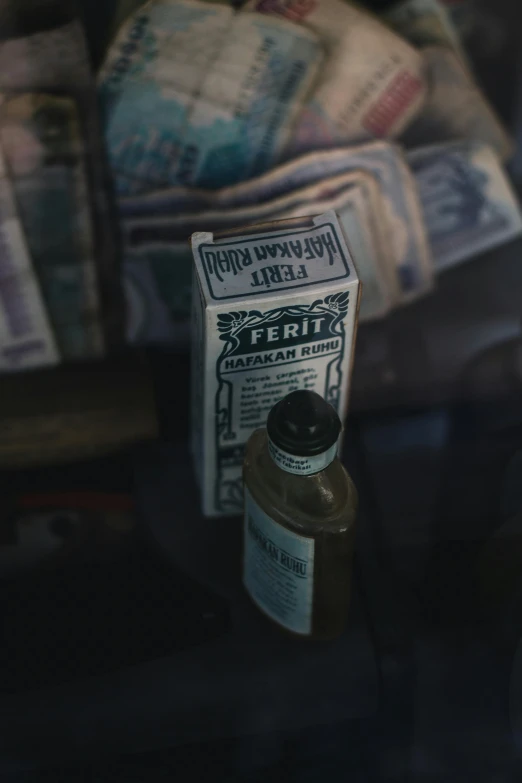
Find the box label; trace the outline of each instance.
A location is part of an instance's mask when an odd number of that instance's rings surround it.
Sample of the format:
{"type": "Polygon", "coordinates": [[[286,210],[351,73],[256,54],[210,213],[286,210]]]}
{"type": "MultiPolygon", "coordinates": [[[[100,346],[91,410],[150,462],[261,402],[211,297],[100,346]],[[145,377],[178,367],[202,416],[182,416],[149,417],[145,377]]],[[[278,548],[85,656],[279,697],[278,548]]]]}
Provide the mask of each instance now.
{"type": "Polygon", "coordinates": [[[341,291],[305,304],[290,305],[265,311],[251,310],[219,312],[217,326],[223,348],[216,361],[217,392],[215,398],[215,459],[216,465],[214,499],[216,509],[222,513],[234,513],[241,510],[243,502],[241,470],[245,443],[255,429],[265,426],[268,414],[274,404],[287,394],[297,389],[310,389],[322,395],[340,414],[341,392],[348,379],[349,363],[345,360],[352,343],[347,345],[344,319],[348,312],[352,292],[341,291]]]}
{"type": "Polygon", "coordinates": [[[349,278],[350,274],[350,264],[338,235],[338,228],[330,221],[314,227],[249,238],[244,237],[226,242],[204,243],[198,246],[199,257],[211,298],[217,301],[259,296],[266,293],[299,289],[349,278]]]}
{"type": "Polygon", "coordinates": [[[277,523],[261,509],[246,489],[245,494],[244,545],[244,570],[243,579],[246,590],[262,611],[274,620],[293,632],[305,635],[310,634],[312,629],[314,566],[314,553],[315,543],[313,539],[296,534],[277,523]]]}

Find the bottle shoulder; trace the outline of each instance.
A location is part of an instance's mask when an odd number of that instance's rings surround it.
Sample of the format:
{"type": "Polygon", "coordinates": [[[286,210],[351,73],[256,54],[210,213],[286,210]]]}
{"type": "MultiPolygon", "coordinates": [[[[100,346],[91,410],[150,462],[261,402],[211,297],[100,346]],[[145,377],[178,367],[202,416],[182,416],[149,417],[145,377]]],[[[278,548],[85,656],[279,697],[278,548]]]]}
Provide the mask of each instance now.
{"type": "Polygon", "coordinates": [[[357,509],[357,492],[352,480],[339,460],[335,459],[329,466],[319,473],[308,476],[299,476],[285,471],[276,465],[269,453],[266,430],[257,430],[251,437],[247,444],[245,455],[244,470],[245,485],[256,503],[270,516],[281,523],[300,532],[312,534],[324,529],[341,531],[350,527],[354,523],[357,509]]]}

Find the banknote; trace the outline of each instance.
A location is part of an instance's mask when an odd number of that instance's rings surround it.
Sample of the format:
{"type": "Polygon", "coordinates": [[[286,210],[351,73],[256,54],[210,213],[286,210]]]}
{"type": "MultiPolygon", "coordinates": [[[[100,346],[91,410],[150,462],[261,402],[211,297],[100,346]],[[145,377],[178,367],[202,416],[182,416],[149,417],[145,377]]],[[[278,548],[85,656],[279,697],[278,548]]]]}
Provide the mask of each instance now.
{"type": "Polygon", "coordinates": [[[189,340],[190,322],[192,258],[189,242],[146,244],[126,250],[123,271],[125,296],[127,311],[127,340],[134,344],[187,344],[189,340]]]}
{"type": "Polygon", "coordinates": [[[361,311],[361,320],[370,320],[383,316],[400,301],[401,295],[395,267],[387,255],[389,235],[386,224],[386,215],[376,180],[368,172],[359,171],[326,180],[320,187],[305,188],[295,193],[318,196],[315,200],[294,194],[252,208],[204,213],[193,217],[183,230],[178,225],[173,231],[170,219],[153,220],[135,227],[127,237],[126,270],[130,270],[132,281],[133,305],[128,305],[133,336],[138,333],[135,323],[148,324],[139,330],[146,342],[158,341],[158,334],[169,336],[177,333],[177,324],[184,316],[185,310],[176,293],[184,288],[178,276],[169,293],[168,279],[159,287],[153,267],[153,254],[157,253],[160,262],[165,262],[172,279],[172,273],[182,274],[181,264],[185,264],[185,270],[190,269],[190,258],[183,255],[189,243],[175,242],[182,236],[206,229],[216,232],[246,225],[255,225],[266,221],[319,215],[323,206],[336,210],[343,222],[347,239],[364,287],[361,311]],[[167,328],[166,309],[170,310],[172,329],[167,328]]]}
{"type": "Polygon", "coordinates": [[[444,145],[434,145],[411,152],[408,159],[416,178],[433,255],[435,270],[439,272],[519,236],[522,232],[522,217],[518,202],[496,153],[485,145],[467,142],[444,145]]]}
{"type": "Polygon", "coordinates": [[[39,286],[34,270],[17,213],[12,187],[7,174],[4,157],[0,149],[0,242],[1,246],[0,259],[0,371],[14,371],[56,364],[60,361],[60,357],[39,286]]]}
{"type": "MultiPolygon", "coordinates": [[[[366,176],[359,186],[360,196],[354,194],[362,204],[360,208],[363,213],[367,215],[367,220],[375,247],[374,262],[377,268],[375,276],[378,280],[381,295],[386,302],[386,308],[393,309],[401,304],[403,299],[401,285],[393,255],[390,251],[390,246],[392,226],[389,224],[386,203],[375,177],[366,172],[366,176]]],[[[342,223],[343,202],[338,198],[339,204],[337,208],[342,223]]],[[[378,308],[374,307],[370,312],[376,312],[378,308]]],[[[369,305],[366,310],[370,310],[369,305]]]]}
{"type": "Polygon", "coordinates": [[[120,31],[99,76],[99,93],[103,112],[106,143],[117,190],[121,194],[130,194],[178,184],[213,188],[246,179],[268,169],[279,156],[288,139],[295,114],[299,110],[323,60],[323,49],[315,34],[290,23],[253,13],[235,12],[231,6],[192,0],[153,0],[132,16],[120,31]]]}
{"type": "MultiPolygon", "coordinates": [[[[48,27],[54,16],[49,13],[43,31],[0,42],[0,92],[10,93],[31,92],[47,92],[73,97],[78,110],[85,146],[86,166],[88,173],[90,205],[95,227],[95,257],[103,309],[103,323],[106,340],[112,348],[119,348],[123,340],[123,299],[121,290],[119,249],[115,233],[116,222],[112,200],[108,196],[108,179],[100,131],[98,125],[96,91],[82,25],[78,20],[53,28],[48,27]]],[[[20,17],[22,1],[16,1],[16,14],[20,17]]],[[[29,6],[28,0],[22,5],[29,6]]]]}
{"type": "Polygon", "coordinates": [[[219,190],[211,190],[181,186],[158,189],[145,194],[118,197],[118,209],[121,217],[130,219],[134,217],[158,216],[162,215],[166,216],[207,210],[211,210],[217,207],[219,190]]]}
{"type": "Polygon", "coordinates": [[[447,9],[439,0],[403,0],[394,5],[383,15],[383,19],[389,24],[401,35],[416,46],[422,48],[433,45],[449,46],[466,62],[467,56],[461,43],[459,34],[447,9]]]}
{"type": "Polygon", "coordinates": [[[121,217],[125,219],[136,217],[177,215],[178,214],[211,210],[216,207],[218,190],[210,190],[181,186],[170,188],[158,189],[146,194],[122,197],[118,198],[118,209],[121,217]]]}
{"type": "Polygon", "coordinates": [[[103,337],[99,314],[100,310],[89,199],[84,167],[83,141],[74,100],[43,93],[25,93],[13,98],[0,97],[0,138],[9,174],[12,180],[19,216],[62,357],[66,359],[92,358],[103,354],[103,337]]]}
{"type": "Polygon", "coordinates": [[[289,20],[316,33],[325,46],[328,56],[319,74],[309,101],[298,116],[287,151],[292,156],[298,153],[371,138],[392,138],[400,134],[420,110],[426,94],[422,59],[419,53],[374,16],[342,0],[320,0],[316,2],[304,2],[300,0],[251,0],[245,6],[261,13],[289,20]]]}
{"type": "MultiPolygon", "coordinates": [[[[401,284],[403,302],[411,301],[431,288],[432,280],[432,266],[415,183],[399,148],[392,144],[380,141],[354,147],[340,148],[309,153],[276,168],[269,173],[249,181],[213,192],[189,192],[192,208],[199,198],[200,209],[208,208],[225,210],[250,206],[269,201],[327,178],[357,170],[365,170],[376,178],[384,200],[390,234],[389,252],[396,266],[401,284]]],[[[174,188],[142,197],[120,200],[121,216],[172,215],[183,210],[182,202],[184,189],[174,188]]]]}
{"type": "Polygon", "coordinates": [[[299,189],[279,198],[244,208],[234,208],[171,217],[133,219],[127,222],[124,233],[126,246],[131,254],[145,247],[145,252],[164,246],[164,250],[194,233],[206,230],[217,232],[268,221],[321,214],[323,206],[337,210],[340,216],[345,215],[347,239],[351,245],[364,287],[361,316],[364,321],[380,317],[402,301],[400,282],[390,245],[392,227],[388,222],[385,202],[375,177],[363,170],[354,170],[349,173],[327,178],[311,186],[299,189]]]}
{"type": "MultiPolygon", "coordinates": [[[[351,187],[334,197],[295,208],[281,215],[281,220],[308,215],[321,214],[323,209],[335,211],[340,221],[362,285],[362,296],[359,317],[360,322],[370,321],[385,316],[398,301],[398,288],[396,278],[390,277],[394,290],[390,290],[388,283],[390,279],[385,249],[379,240],[379,234],[375,232],[376,217],[382,219],[386,216],[378,213],[378,201],[374,202],[370,183],[372,179],[371,175],[367,175],[351,187]]],[[[374,180],[374,185],[378,197],[378,188],[374,180]]]]}
{"type": "Polygon", "coordinates": [[[239,206],[189,213],[176,214],[171,217],[134,217],[123,220],[122,224],[124,244],[129,248],[148,242],[154,243],[181,240],[187,241],[193,233],[204,231],[218,231],[265,222],[276,219],[282,214],[291,210],[299,212],[301,206],[331,198],[369,175],[364,170],[356,170],[333,177],[328,177],[304,188],[300,188],[276,198],[243,207],[239,206]]]}
{"type": "Polygon", "coordinates": [[[469,139],[487,144],[494,148],[503,161],[511,156],[514,148],[513,142],[489,103],[458,55],[447,47],[431,46],[423,50],[431,85],[429,97],[420,115],[405,133],[403,139],[405,144],[412,147],[440,142],[469,139]]]}
{"type": "Polygon", "coordinates": [[[406,304],[431,289],[433,275],[430,253],[423,223],[415,182],[399,148],[387,142],[380,141],[354,147],[329,150],[312,153],[279,167],[269,174],[247,183],[219,191],[217,198],[220,207],[259,202],[328,176],[361,169],[373,175],[376,179],[382,195],[389,228],[389,253],[396,267],[400,282],[402,302],[406,304]]]}

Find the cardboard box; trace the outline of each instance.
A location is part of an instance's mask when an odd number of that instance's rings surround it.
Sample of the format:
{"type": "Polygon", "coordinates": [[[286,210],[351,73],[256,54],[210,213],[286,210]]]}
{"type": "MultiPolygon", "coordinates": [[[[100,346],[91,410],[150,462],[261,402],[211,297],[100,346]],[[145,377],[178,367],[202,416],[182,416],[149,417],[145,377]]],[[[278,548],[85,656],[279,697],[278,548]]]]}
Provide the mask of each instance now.
{"type": "Polygon", "coordinates": [[[192,448],[197,478],[201,489],[203,514],[210,516],[242,513],[242,463],[245,443],[254,430],[265,425],[269,411],[278,400],[293,390],[306,388],[317,391],[335,407],[342,418],[346,415],[359,301],[360,284],[341,228],[334,211],[317,217],[275,222],[221,234],[197,233],[192,236],[195,274],[193,297],[192,372],[192,448]]]}

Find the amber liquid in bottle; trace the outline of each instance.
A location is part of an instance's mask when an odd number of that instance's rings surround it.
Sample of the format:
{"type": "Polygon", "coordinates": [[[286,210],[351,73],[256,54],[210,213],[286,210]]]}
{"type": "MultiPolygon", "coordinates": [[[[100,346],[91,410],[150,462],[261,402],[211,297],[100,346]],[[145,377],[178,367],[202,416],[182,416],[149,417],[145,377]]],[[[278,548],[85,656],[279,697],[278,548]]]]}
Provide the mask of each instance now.
{"type": "MultiPolygon", "coordinates": [[[[244,581],[247,591],[262,612],[286,631],[307,638],[329,639],[338,636],[345,626],[350,600],[357,500],[357,493],[352,480],[335,454],[340,425],[336,412],[315,393],[293,392],[278,405],[287,404],[287,416],[295,437],[282,443],[289,446],[283,451],[276,432],[264,429],[255,431],[247,444],[244,465],[245,506],[244,581]],[[315,451],[322,446],[316,431],[322,427],[324,444],[324,416],[335,417],[337,428],[327,436],[328,442],[333,441],[322,455],[295,455],[295,451],[307,451],[307,435],[315,429],[315,451]],[[328,462],[322,469],[304,475],[293,471],[303,468],[305,472],[328,462]]],[[[280,415],[280,428],[284,430],[288,422],[280,415]]]]}

